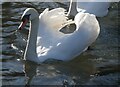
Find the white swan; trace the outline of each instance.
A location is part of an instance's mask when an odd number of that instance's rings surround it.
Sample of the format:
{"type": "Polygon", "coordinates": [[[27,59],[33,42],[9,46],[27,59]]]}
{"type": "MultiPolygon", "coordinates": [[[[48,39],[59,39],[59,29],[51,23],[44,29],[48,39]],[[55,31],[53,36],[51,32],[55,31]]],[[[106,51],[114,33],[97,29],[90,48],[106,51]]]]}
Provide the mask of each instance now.
{"type": "Polygon", "coordinates": [[[33,61],[38,63],[43,62],[48,59],[50,58],[64,61],[73,59],[73,58],[81,53],[90,45],[95,41],[98,36],[100,29],[99,24],[94,15],[86,13],[78,13],[75,17],[74,21],[68,20],[65,13],[65,9],[61,8],[56,8],[52,10],[45,9],[40,15],[40,17],[38,13],[35,9],[31,8],[27,8],[24,12],[22,16],[22,22],[20,26],[19,27],[20,30],[23,29],[27,22],[30,21],[30,27],[29,31],[28,40],[24,56],[24,59],[27,60],[33,61]],[[69,24],[70,23],[75,23],[76,27],[76,29],[73,33],[67,34],[60,32],[60,29],[67,24],[69,24]]]}
{"type": "Polygon", "coordinates": [[[98,17],[102,17],[107,15],[109,6],[110,6],[110,2],[101,2],[98,0],[88,0],[88,2],[78,2],[81,0],[74,0],[74,3],[73,0],[71,0],[70,3],[69,12],[68,10],[68,15],[70,15],[75,16],[78,12],[82,12],[89,13],[96,15],[98,17]]]}

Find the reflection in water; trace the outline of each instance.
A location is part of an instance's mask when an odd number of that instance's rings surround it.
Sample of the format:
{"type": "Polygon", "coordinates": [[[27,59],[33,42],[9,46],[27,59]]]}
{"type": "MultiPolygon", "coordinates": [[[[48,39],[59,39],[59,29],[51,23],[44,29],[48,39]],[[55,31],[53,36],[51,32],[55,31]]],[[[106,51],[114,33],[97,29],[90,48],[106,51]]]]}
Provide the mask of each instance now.
{"type": "Polygon", "coordinates": [[[26,85],[30,85],[30,83],[35,75],[36,75],[37,64],[33,62],[29,61],[25,61],[24,65],[23,65],[26,78],[27,78],[26,85]]]}
{"type": "Polygon", "coordinates": [[[33,62],[29,61],[25,61],[24,65],[23,65],[26,78],[26,85],[36,84],[40,84],[36,81],[36,82],[32,80],[36,78],[38,79],[42,79],[44,81],[40,81],[41,83],[41,84],[45,85],[47,83],[52,84],[56,84],[55,80],[56,81],[60,81],[59,83],[57,82],[57,84],[64,85],[79,85],[85,82],[90,76],[88,75],[94,75],[96,71],[95,72],[95,68],[94,65],[92,61],[89,63],[87,63],[91,60],[90,59],[94,59],[97,58],[93,56],[94,55],[89,55],[84,55],[76,57],[73,61],[64,62],[62,61],[51,61],[53,62],[49,61],[48,63],[48,61],[43,64],[39,65],[33,62]],[[58,78],[57,79],[57,80],[54,79],[58,78]],[[35,78],[33,77],[36,76],[35,78]],[[65,76],[70,76],[68,77],[65,76]],[[84,78],[85,80],[82,79],[84,78]],[[88,59],[89,58],[89,61],[88,59]],[[48,81],[50,82],[47,82],[48,81]]]}

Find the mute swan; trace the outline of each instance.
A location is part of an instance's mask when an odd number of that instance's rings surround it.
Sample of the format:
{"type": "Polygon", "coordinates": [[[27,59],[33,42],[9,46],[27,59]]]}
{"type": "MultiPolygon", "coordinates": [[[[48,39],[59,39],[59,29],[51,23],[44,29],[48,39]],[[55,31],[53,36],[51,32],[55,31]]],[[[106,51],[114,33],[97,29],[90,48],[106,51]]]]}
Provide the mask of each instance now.
{"type": "Polygon", "coordinates": [[[87,0],[90,2],[79,2],[79,0],[74,0],[74,3],[73,0],[71,0],[70,3],[69,12],[68,10],[68,15],[70,15],[74,16],[78,13],[76,12],[84,12],[93,14],[97,16],[98,17],[102,17],[107,15],[109,6],[110,6],[110,2],[99,2],[99,0],[87,0]]]}
{"type": "Polygon", "coordinates": [[[24,56],[24,59],[27,60],[33,61],[37,63],[39,63],[43,62],[48,59],[52,58],[53,59],[61,60],[65,61],[73,59],[73,58],[81,53],[90,45],[95,41],[99,34],[100,29],[99,24],[95,16],[91,14],[85,13],[78,13],[75,17],[74,21],[70,20],[68,20],[67,16],[66,18],[65,9],[61,8],[56,8],[52,10],[46,9],[39,15],[37,11],[35,9],[31,8],[27,8],[24,12],[21,18],[22,20],[22,21],[18,29],[21,30],[22,30],[28,21],[30,21],[30,27],[29,31],[28,40],[24,56]],[[60,32],[60,29],[66,25],[72,23],[70,24],[75,23],[76,27],[76,29],[73,33],[67,34],[60,32]]]}

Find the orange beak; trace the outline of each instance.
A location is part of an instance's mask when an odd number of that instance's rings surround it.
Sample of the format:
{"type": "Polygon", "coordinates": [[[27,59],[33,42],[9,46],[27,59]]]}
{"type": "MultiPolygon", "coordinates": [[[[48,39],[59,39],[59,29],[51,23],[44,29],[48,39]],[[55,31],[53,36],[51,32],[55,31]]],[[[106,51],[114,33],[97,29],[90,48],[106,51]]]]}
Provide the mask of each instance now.
{"type": "Polygon", "coordinates": [[[20,26],[17,28],[20,30],[22,30],[28,22],[28,19],[24,20],[26,21],[21,22],[20,26]]]}

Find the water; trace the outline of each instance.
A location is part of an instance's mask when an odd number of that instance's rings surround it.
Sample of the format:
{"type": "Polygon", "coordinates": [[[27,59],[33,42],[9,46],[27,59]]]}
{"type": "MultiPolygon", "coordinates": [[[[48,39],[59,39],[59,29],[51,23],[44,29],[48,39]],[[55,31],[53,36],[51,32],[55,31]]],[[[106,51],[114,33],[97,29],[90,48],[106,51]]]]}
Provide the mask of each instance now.
{"type": "Polygon", "coordinates": [[[119,34],[120,33],[118,28],[119,20],[118,9],[119,11],[118,4],[120,3],[115,3],[111,4],[111,6],[109,10],[109,14],[105,17],[99,18],[97,18],[100,24],[101,30],[100,34],[97,40],[91,45],[90,50],[87,51],[83,53],[79,56],[70,61],[65,62],[57,61],[51,62],[49,61],[45,63],[38,65],[32,62],[22,60],[24,51],[26,44],[28,31],[26,30],[25,30],[21,32],[14,32],[18,27],[20,23],[20,17],[25,9],[29,7],[31,7],[36,8],[39,12],[40,14],[45,8],[49,8],[51,9],[57,7],[62,7],[66,9],[68,9],[68,7],[69,3],[48,2],[44,3],[42,2],[38,3],[18,2],[7,2],[2,4],[2,18],[0,15],[0,19],[2,19],[2,29],[0,29],[0,32],[2,32],[2,35],[0,35],[0,43],[2,46],[2,50],[0,53],[0,61],[2,64],[2,84],[5,85],[22,85],[24,86],[28,84],[33,85],[62,85],[66,83],[66,84],[73,85],[120,85],[120,69],[118,68],[120,65],[119,59],[118,57],[120,44],[118,44],[118,39],[120,39],[119,34]]]}

